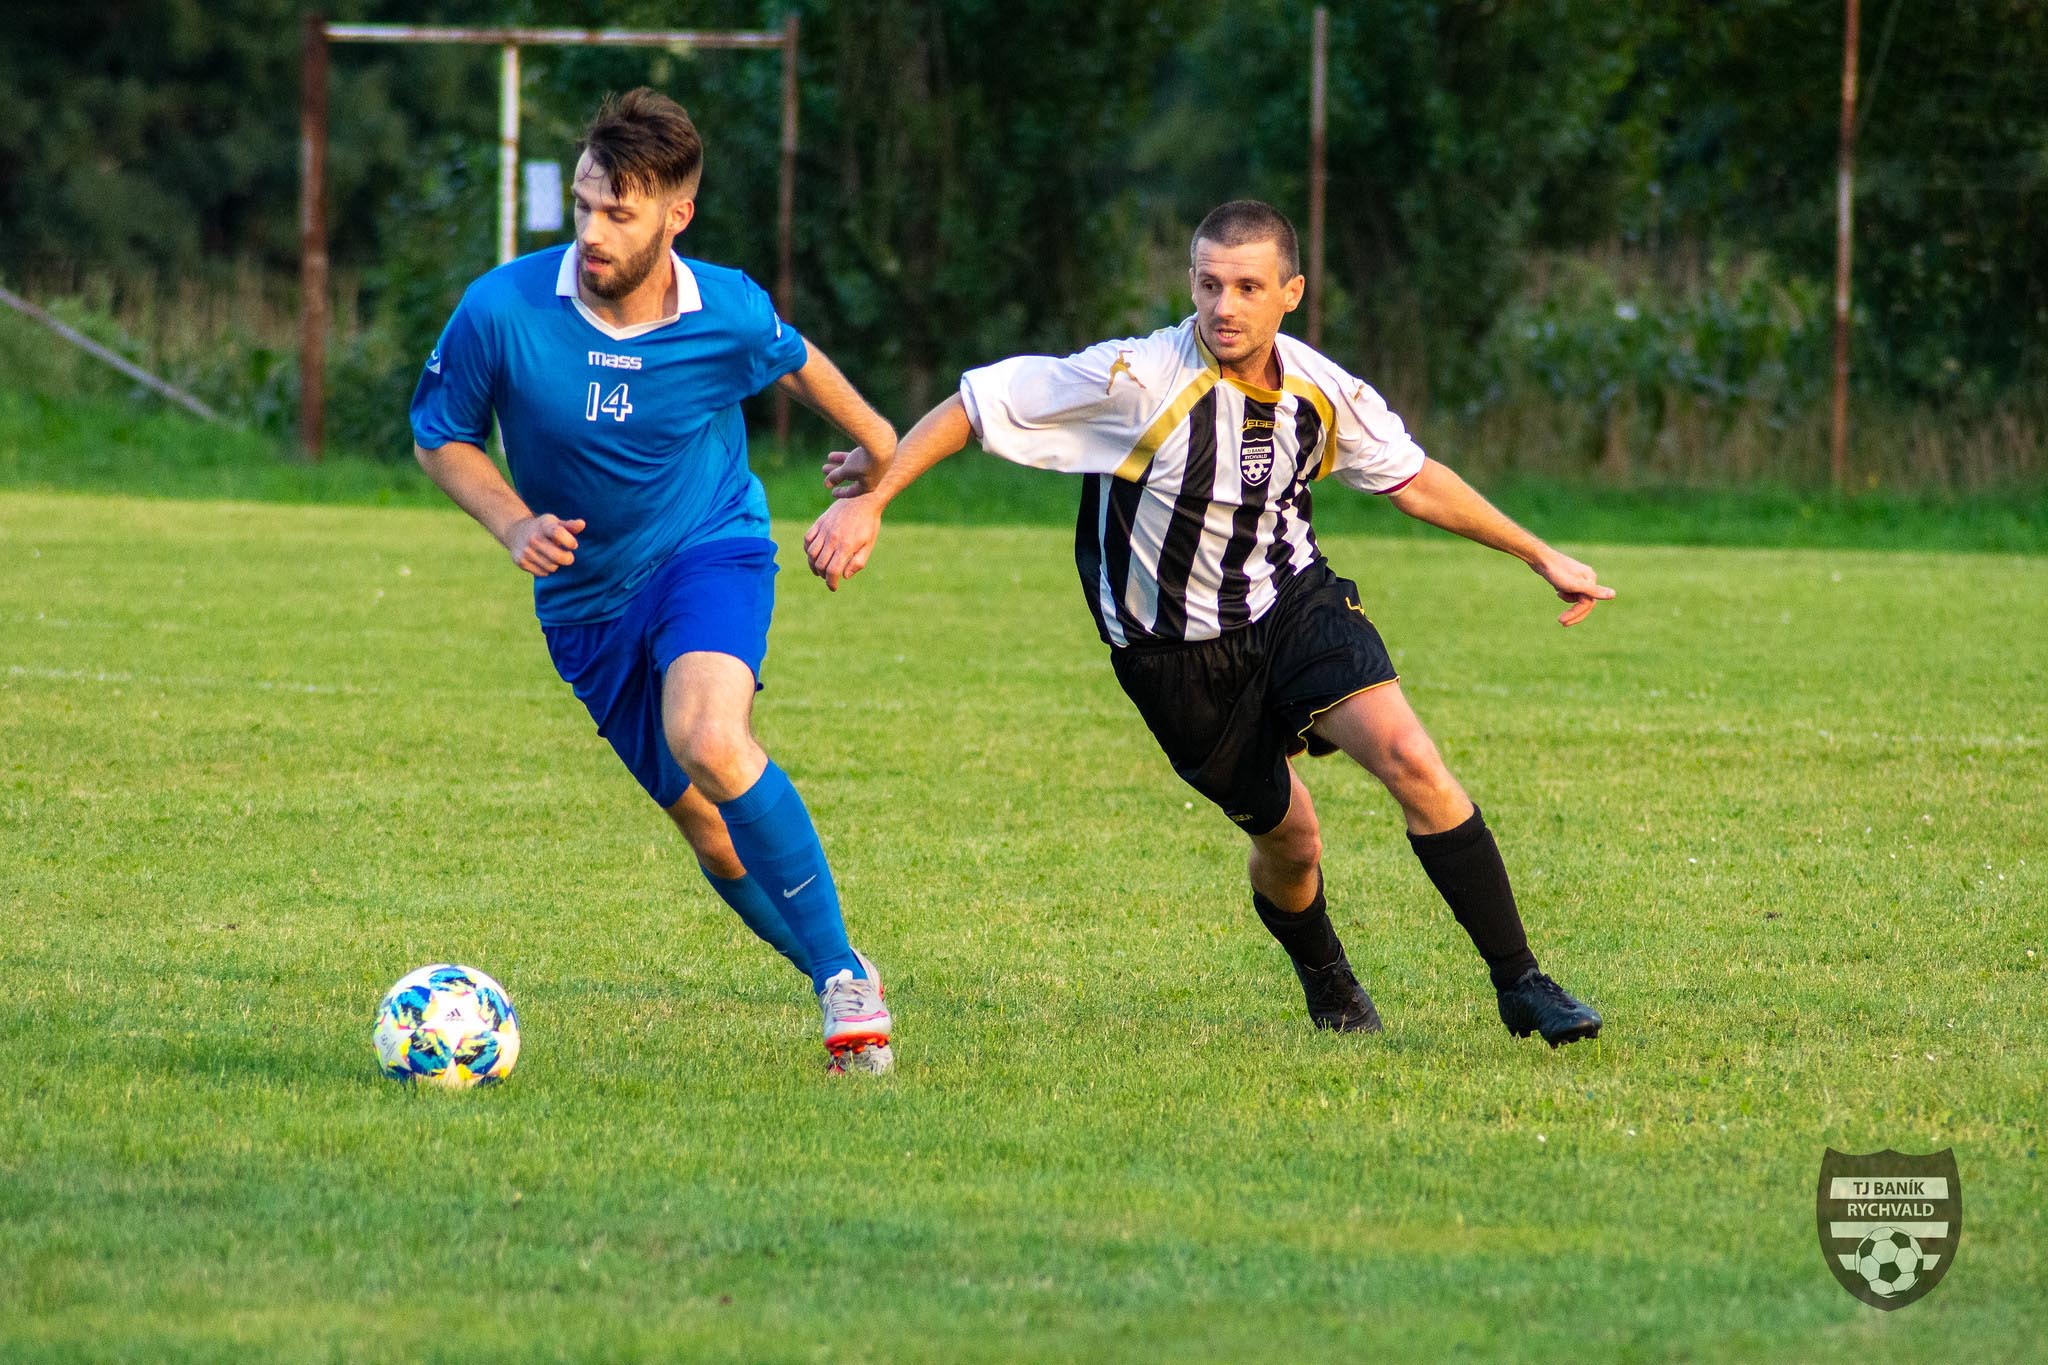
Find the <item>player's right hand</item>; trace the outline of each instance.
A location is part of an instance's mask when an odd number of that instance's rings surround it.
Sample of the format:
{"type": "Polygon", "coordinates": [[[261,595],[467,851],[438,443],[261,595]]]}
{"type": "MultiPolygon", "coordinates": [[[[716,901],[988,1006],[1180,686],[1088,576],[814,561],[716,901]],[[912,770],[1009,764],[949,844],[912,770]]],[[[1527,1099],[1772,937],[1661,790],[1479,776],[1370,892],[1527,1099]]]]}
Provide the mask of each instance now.
{"type": "Polygon", "coordinates": [[[889,461],[887,457],[879,457],[865,448],[856,446],[853,450],[829,452],[823,464],[825,486],[835,498],[853,498],[872,491],[886,472],[889,461]]]}
{"type": "Polygon", "coordinates": [[[1561,626],[1570,627],[1585,619],[1593,610],[1597,602],[1616,597],[1616,591],[1599,583],[1596,572],[1589,566],[1568,556],[1551,552],[1545,559],[1533,567],[1553,588],[1559,599],[1571,604],[1557,619],[1561,626]]]}
{"type": "Polygon", "coordinates": [[[581,517],[565,521],[552,514],[542,514],[514,523],[507,536],[506,547],[515,564],[535,577],[544,577],[574,562],[574,552],[578,546],[577,534],[584,530],[586,523],[581,517]]]}
{"type": "Polygon", "coordinates": [[[811,570],[833,591],[866,564],[879,533],[880,511],[875,500],[858,497],[835,501],[814,523],[805,536],[805,550],[811,570]]]}

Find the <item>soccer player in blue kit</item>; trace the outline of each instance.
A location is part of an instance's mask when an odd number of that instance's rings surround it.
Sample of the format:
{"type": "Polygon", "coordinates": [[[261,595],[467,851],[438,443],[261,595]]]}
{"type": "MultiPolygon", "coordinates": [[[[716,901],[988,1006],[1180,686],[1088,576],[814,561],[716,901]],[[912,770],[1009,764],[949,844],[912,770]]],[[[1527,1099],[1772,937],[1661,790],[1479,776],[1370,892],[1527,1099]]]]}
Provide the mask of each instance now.
{"type": "Polygon", "coordinates": [[[766,293],[742,272],[679,257],[672,244],[692,219],[704,152],[697,131],[680,105],[644,87],[604,103],[585,133],[574,178],[576,241],[501,265],[470,285],[425,366],[410,409],[417,459],[440,488],[496,537],[535,584],[535,608],[553,662],[633,775],[679,827],[711,885],[754,931],[808,975],[819,997],[832,1069],[880,1072],[892,1067],[891,1022],[877,971],[849,945],[832,874],[804,801],[751,733],[750,716],[766,646],[777,569],[763,488],[749,470],[740,401],[774,383],[830,420],[882,464],[893,454],[896,434],[822,353],[778,317],[766,293]],[[511,483],[483,450],[494,413],[501,427],[511,483]]]}

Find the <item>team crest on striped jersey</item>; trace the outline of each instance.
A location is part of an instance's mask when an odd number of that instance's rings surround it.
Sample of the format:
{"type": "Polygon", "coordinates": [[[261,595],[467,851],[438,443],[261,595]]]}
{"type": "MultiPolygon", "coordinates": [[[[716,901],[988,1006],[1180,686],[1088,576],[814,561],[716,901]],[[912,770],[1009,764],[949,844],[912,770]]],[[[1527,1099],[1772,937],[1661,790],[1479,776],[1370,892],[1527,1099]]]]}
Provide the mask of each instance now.
{"type": "Polygon", "coordinates": [[[1889,1149],[1871,1154],[1847,1154],[1828,1148],[1822,1159],[1817,1198],[1818,1235],[1829,1269],[1846,1290],[1862,1302],[1884,1311],[1899,1309],[1928,1294],[1953,1264],[1962,1228],[1962,1206],[1958,1169],[1952,1148],[1916,1157],[1889,1149]]]}
{"type": "Polygon", "coordinates": [[[1265,415],[1260,415],[1259,409],[1265,405],[1247,404],[1247,412],[1241,428],[1240,451],[1241,482],[1246,487],[1262,487],[1270,476],[1274,463],[1274,435],[1276,424],[1270,407],[1265,407],[1265,415]]]}

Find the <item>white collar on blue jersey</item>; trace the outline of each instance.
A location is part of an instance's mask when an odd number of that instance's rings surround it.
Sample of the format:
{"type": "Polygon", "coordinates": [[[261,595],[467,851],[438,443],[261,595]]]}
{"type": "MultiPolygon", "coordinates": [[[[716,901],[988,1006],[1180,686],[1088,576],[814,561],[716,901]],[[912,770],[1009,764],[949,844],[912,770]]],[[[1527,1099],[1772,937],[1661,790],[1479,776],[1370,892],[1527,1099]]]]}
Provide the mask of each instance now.
{"type": "Polygon", "coordinates": [[[585,321],[615,341],[632,339],[677,321],[684,314],[701,311],[703,304],[698,284],[680,256],[671,250],[670,256],[678,298],[677,309],[668,316],[645,323],[622,328],[615,327],[601,318],[580,299],[577,283],[580,261],[580,250],[572,244],[563,254],[556,283],[556,295],[570,298],[585,321]]]}

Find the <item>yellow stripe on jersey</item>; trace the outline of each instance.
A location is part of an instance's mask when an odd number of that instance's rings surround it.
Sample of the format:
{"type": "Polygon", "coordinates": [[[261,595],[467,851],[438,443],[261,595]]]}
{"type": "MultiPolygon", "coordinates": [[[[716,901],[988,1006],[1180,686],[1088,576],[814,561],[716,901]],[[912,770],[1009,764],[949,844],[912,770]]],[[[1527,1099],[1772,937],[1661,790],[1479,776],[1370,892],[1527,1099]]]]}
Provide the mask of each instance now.
{"type": "MultiPolygon", "coordinates": [[[[1327,396],[1314,383],[1294,375],[1286,375],[1282,380],[1286,391],[1310,402],[1321,420],[1324,455],[1314,476],[1318,480],[1327,476],[1332,466],[1336,453],[1333,422],[1333,408],[1327,396]]],[[[1301,458],[1306,459],[1310,452],[1300,452],[1301,458]]]]}
{"type": "Polygon", "coordinates": [[[1158,449],[1187,418],[1192,409],[1217,383],[1218,372],[1207,369],[1188,385],[1146,430],[1129,454],[1114,471],[1115,478],[1133,482],[1142,478],[1158,449]]]}
{"type": "MultiPolygon", "coordinates": [[[[1256,401],[1275,405],[1283,401],[1285,395],[1283,391],[1268,389],[1241,378],[1220,376],[1220,362],[1208,346],[1198,324],[1194,330],[1198,353],[1206,366],[1239,392],[1256,401]]],[[[1312,390],[1302,387],[1307,382],[1283,374],[1284,391],[1305,394],[1312,390]]],[[[1327,418],[1328,410],[1327,400],[1321,400],[1319,408],[1327,418]]]]}
{"type": "Polygon", "coordinates": [[[1230,377],[1225,381],[1252,400],[1269,404],[1276,404],[1283,401],[1285,394],[1280,391],[1270,390],[1241,379],[1230,377]]]}

